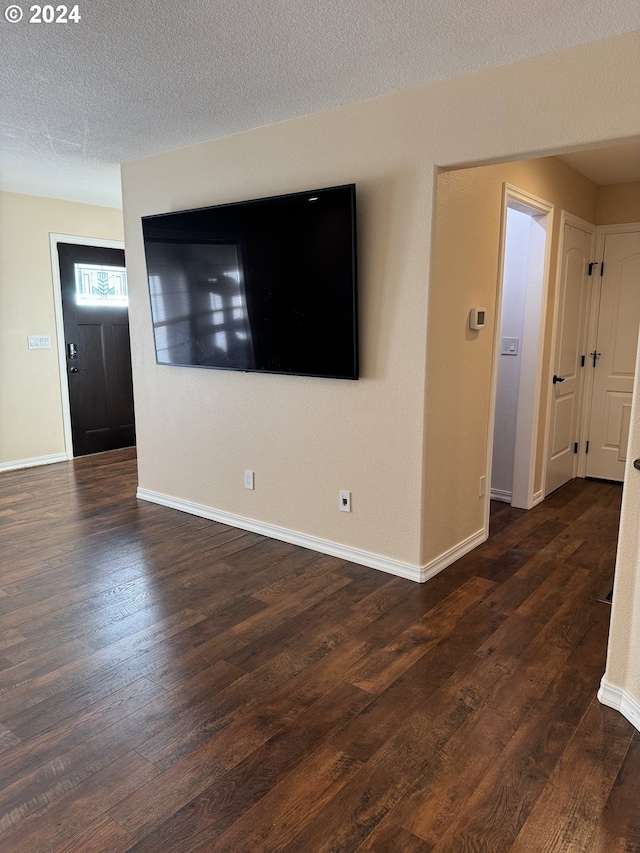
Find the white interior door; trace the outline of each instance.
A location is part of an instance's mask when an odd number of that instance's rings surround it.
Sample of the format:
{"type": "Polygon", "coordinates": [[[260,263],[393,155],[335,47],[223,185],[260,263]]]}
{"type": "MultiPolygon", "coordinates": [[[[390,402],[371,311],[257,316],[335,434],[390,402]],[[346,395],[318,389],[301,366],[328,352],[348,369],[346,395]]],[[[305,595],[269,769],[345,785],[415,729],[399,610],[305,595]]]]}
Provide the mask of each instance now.
{"type": "Polygon", "coordinates": [[[590,282],[588,274],[590,260],[593,255],[595,226],[589,230],[565,222],[563,233],[563,246],[560,270],[556,343],[553,363],[554,379],[550,405],[550,431],[545,492],[549,494],[576,475],[577,460],[576,447],[579,437],[584,371],[582,359],[586,352],[587,313],[590,282]]]}
{"type": "Polygon", "coordinates": [[[588,432],[589,444],[586,466],[586,476],[622,481],[624,476],[624,467],[629,430],[636,352],[640,322],[640,233],[636,232],[606,234],[604,246],[604,268],[602,277],[596,346],[587,364],[594,365],[592,401],[588,432]]]}

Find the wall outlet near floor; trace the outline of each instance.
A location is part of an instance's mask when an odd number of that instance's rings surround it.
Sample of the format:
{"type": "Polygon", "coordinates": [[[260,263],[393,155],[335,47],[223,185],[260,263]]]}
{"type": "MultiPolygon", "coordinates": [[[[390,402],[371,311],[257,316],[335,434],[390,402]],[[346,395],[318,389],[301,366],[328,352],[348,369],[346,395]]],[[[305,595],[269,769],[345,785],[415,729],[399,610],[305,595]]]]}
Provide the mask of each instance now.
{"type": "Polygon", "coordinates": [[[346,490],[339,490],[339,509],[344,512],[351,512],[351,492],[346,490]]]}
{"type": "Polygon", "coordinates": [[[479,497],[481,497],[485,495],[486,491],[486,475],[484,475],[480,477],[479,482],[479,489],[478,493],[479,497]]]}
{"type": "Polygon", "coordinates": [[[245,470],[244,475],[244,484],[246,489],[255,490],[255,472],[250,470],[245,470]]]}

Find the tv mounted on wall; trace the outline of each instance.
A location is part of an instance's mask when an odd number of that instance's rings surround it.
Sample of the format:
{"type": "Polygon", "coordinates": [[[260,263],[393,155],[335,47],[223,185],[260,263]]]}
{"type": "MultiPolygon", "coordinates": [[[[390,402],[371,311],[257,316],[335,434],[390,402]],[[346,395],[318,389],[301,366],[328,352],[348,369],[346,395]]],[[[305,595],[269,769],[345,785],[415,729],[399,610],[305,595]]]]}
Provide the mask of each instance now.
{"type": "Polygon", "coordinates": [[[258,372],[358,379],[355,199],[355,184],[146,217],[142,221],[157,363],[161,364],[258,372]]]}

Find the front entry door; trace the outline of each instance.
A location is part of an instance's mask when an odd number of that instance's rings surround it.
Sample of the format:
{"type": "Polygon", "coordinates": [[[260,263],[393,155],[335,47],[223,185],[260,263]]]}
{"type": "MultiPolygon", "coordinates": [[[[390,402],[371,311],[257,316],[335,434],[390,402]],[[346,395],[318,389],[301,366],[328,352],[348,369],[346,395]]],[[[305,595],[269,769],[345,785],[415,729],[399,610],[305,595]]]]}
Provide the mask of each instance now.
{"type": "Polygon", "coordinates": [[[67,367],[74,457],[134,445],[135,438],[126,279],[124,268],[124,251],[117,249],[58,243],[67,367]]]}
{"type": "Polygon", "coordinates": [[[605,238],[604,267],[602,279],[596,348],[589,357],[589,363],[595,368],[593,376],[593,392],[589,430],[589,451],[587,457],[586,476],[623,481],[630,420],[631,404],[640,317],[640,232],[608,233],[605,238]]]}

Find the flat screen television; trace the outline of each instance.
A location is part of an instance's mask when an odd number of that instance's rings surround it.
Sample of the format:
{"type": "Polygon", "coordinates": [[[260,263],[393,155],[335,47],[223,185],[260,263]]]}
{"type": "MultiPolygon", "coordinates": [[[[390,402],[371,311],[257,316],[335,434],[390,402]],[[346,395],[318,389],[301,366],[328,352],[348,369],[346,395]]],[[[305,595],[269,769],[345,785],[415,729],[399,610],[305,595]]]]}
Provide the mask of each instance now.
{"type": "Polygon", "coordinates": [[[355,199],[355,184],[145,217],[142,222],[156,355],[159,364],[351,379],[358,379],[355,199]]]}

